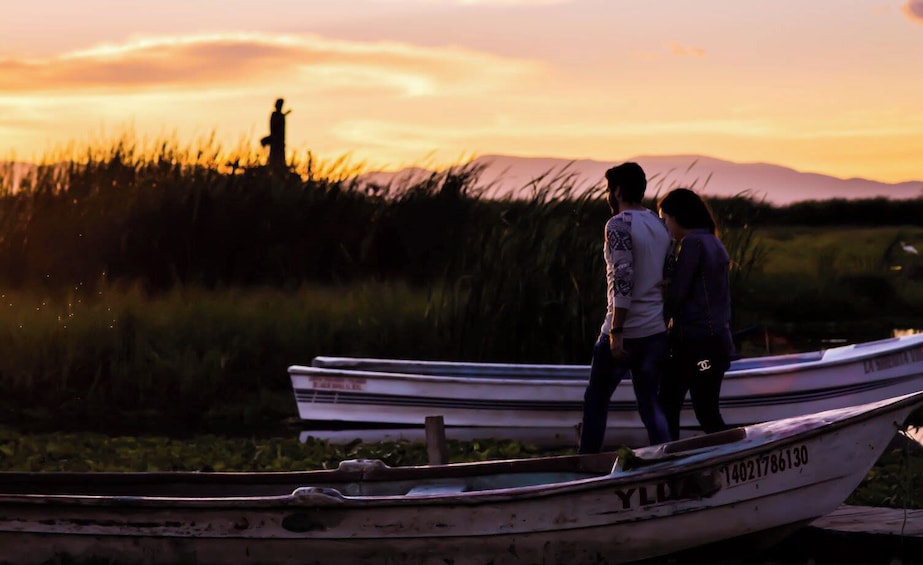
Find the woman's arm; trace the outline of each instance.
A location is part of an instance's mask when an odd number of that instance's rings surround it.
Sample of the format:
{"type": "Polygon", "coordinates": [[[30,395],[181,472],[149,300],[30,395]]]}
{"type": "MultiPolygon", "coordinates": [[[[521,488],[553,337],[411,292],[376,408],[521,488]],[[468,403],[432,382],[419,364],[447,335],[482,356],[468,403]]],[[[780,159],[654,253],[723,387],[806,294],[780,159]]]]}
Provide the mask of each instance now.
{"type": "Polygon", "coordinates": [[[676,267],[669,285],[664,306],[664,313],[666,320],[675,317],[679,312],[682,306],[691,294],[694,278],[699,270],[699,266],[702,259],[703,249],[702,243],[696,238],[688,236],[682,241],[676,263],[676,267]]]}

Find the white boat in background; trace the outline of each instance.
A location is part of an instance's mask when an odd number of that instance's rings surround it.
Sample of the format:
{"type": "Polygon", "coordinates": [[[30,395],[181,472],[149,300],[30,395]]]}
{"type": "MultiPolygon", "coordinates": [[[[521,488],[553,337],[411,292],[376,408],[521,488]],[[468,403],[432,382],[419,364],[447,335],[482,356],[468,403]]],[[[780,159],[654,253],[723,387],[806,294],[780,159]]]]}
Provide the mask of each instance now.
{"type": "Polygon", "coordinates": [[[23,564],[58,562],[120,562],[144,564],[270,564],[336,563],[445,564],[624,563],[665,556],[718,543],[752,551],[838,508],[860,483],[913,410],[923,405],[923,392],[876,403],[764,423],[651,447],[598,454],[393,468],[375,460],[344,461],[334,470],[282,473],[0,473],[0,562],[23,564]]]}
{"type": "MultiPolygon", "coordinates": [[[[579,436],[575,427],[557,428],[523,427],[452,426],[444,429],[445,439],[450,441],[473,442],[484,440],[504,439],[524,443],[537,448],[550,450],[572,448],[577,444],[579,436]]],[[[311,439],[324,441],[333,445],[347,445],[355,443],[375,444],[387,442],[428,442],[424,426],[415,426],[369,427],[357,428],[353,426],[334,429],[331,425],[323,429],[317,428],[299,431],[299,439],[303,444],[311,439]]],[[[619,430],[611,430],[604,439],[605,448],[614,449],[624,446],[644,445],[647,441],[647,435],[644,429],[619,430]]]]}
{"type": "MultiPolygon", "coordinates": [[[[576,426],[582,419],[582,403],[589,367],[580,365],[473,363],[316,356],[310,366],[294,365],[288,368],[300,418],[314,426],[329,422],[359,426],[382,424],[423,426],[427,416],[442,416],[446,426],[459,426],[564,428],[576,426]]],[[[728,426],[738,426],[870,402],[923,390],[923,333],[805,353],[734,360],[721,389],[721,412],[728,426]]],[[[624,380],[611,398],[608,428],[643,429],[630,383],[624,380]]],[[[681,428],[694,431],[698,424],[688,402],[681,415],[681,428]]]]}

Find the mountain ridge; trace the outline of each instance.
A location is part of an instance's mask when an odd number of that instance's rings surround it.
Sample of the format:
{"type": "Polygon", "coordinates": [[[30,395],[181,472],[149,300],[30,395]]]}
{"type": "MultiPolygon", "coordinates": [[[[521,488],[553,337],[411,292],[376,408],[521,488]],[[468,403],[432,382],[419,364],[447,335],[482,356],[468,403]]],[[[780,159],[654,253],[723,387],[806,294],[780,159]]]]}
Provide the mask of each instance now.
{"type": "MultiPolygon", "coordinates": [[[[648,195],[664,193],[675,187],[683,186],[695,189],[706,196],[729,197],[743,194],[778,206],[810,200],[885,198],[897,200],[923,198],[923,180],[889,183],[856,177],[840,178],[820,173],[806,172],[771,163],[738,163],[704,155],[686,154],[657,156],[641,155],[621,160],[608,162],[586,159],[568,159],[552,157],[523,157],[491,154],[472,158],[469,165],[483,167],[478,185],[489,187],[488,195],[496,197],[529,193],[531,184],[545,185],[540,179],[568,178],[579,191],[602,185],[605,169],[621,162],[634,161],[644,168],[648,177],[648,195]]],[[[416,167],[410,167],[394,172],[373,171],[364,175],[364,179],[381,184],[418,180],[437,171],[416,167]]]]}

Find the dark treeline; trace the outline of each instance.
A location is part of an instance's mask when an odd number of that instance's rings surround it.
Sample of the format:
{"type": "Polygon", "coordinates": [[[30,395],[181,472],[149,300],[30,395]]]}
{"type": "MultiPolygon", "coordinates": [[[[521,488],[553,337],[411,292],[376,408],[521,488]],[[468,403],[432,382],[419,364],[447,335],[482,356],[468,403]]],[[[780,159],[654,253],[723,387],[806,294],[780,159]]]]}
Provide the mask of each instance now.
{"type": "MultiPolygon", "coordinates": [[[[0,272],[0,285],[12,288],[41,286],[48,289],[92,286],[99,282],[140,281],[151,292],[194,283],[208,288],[259,285],[289,287],[304,284],[399,278],[414,284],[450,277],[450,281],[495,266],[511,271],[526,269],[543,253],[542,270],[561,268],[565,257],[575,257],[583,272],[597,254],[599,232],[608,213],[600,188],[591,195],[575,194],[573,177],[541,179],[530,199],[497,201],[481,197],[478,168],[460,166],[402,186],[367,186],[354,174],[315,174],[309,162],[303,174],[273,175],[260,168],[240,169],[208,164],[185,164],[165,145],[157,155],[140,158],[120,145],[104,156],[92,156],[84,162],[41,167],[14,192],[7,178],[0,182],[0,272]]],[[[923,219],[923,200],[891,201],[886,199],[809,201],[778,207],[743,196],[709,200],[726,229],[769,225],[919,225],[923,219]]]]}
{"type": "Polygon", "coordinates": [[[717,215],[726,222],[736,223],[740,220],[747,221],[764,226],[894,226],[923,225],[923,197],[910,200],[892,200],[884,198],[852,199],[835,198],[824,200],[808,200],[781,206],[775,206],[743,196],[736,198],[710,198],[709,200],[717,215]]]}

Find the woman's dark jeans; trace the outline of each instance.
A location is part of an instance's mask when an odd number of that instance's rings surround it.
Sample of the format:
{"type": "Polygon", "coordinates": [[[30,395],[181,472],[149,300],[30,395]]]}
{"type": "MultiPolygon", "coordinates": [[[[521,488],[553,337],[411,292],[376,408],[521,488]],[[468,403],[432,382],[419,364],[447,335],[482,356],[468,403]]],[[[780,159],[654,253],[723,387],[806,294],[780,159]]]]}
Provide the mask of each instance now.
{"type": "Polygon", "coordinates": [[[705,433],[713,433],[727,429],[719,408],[720,390],[724,376],[730,365],[730,357],[723,340],[706,339],[702,340],[691,340],[677,347],[672,357],[667,360],[660,388],[659,401],[666,416],[672,439],[679,439],[681,411],[688,391],[696,418],[705,433]]]}

